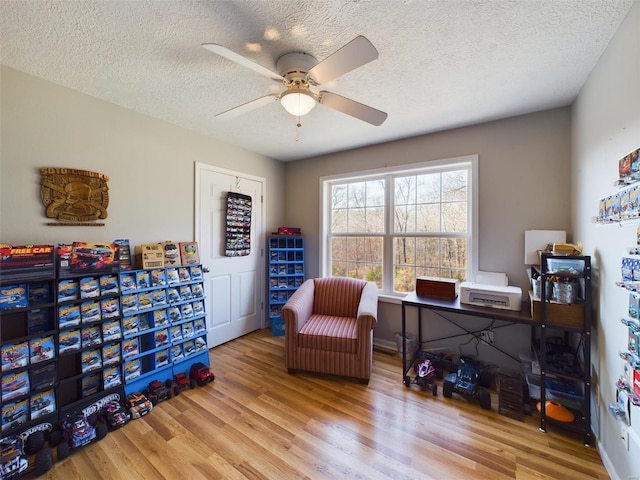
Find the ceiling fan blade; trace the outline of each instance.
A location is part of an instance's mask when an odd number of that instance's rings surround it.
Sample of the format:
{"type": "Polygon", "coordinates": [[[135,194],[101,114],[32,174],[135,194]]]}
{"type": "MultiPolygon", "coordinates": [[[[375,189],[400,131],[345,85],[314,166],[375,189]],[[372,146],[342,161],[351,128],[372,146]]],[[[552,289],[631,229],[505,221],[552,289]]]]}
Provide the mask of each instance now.
{"type": "Polygon", "coordinates": [[[279,75],[264,67],[229,49],[218,44],[201,44],[205,49],[224,57],[256,72],[275,80],[281,81],[284,79],[279,75]]]}
{"type": "Polygon", "coordinates": [[[235,107],[218,114],[214,117],[224,120],[234,118],[245,113],[258,108],[267,104],[271,102],[279,100],[279,94],[271,94],[251,101],[235,107]]]}
{"type": "Polygon", "coordinates": [[[320,103],[328,107],[364,121],[375,126],[380,126],[386,119],[388,115],[384,112],[342,96],[326,91],[321,91],[318,95],[320,103]]]}
{"type": "Polygon", "coordinates": [[[378,51],[368,39],[363,36],[358,36],[309,70],[308,75],[309,79],[317,85],[326,83],[344,74],[368,63],[378,58],[378,51]]]}

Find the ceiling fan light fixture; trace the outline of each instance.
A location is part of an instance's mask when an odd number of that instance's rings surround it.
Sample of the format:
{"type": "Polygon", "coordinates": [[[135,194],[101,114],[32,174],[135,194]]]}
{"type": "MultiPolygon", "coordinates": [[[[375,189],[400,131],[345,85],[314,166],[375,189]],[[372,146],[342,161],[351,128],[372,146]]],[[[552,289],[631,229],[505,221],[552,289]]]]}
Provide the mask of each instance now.
{"type": "Polygon", "coordinates": [[[316,106],[316,98],[309,90],[303,89],[295,88],[286,91],[280,95],[280,102],[287,112],[295,116],[303,116],[310,112],[316,106]]]}

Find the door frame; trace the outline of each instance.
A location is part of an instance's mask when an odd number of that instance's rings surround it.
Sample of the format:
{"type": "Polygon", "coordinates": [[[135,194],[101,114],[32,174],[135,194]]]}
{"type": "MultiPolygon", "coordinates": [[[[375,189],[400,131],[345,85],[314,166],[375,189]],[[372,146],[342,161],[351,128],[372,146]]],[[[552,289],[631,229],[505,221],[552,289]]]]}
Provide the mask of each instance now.
{"type": "MultiPolygon", "coordinates": [[[[200,179],[201,171],[206,170],[211,172],[233,176],[240,178],[245,178],[262,184],[261,213],[261,223],[262,231],[256,233],[256,239],[262,261],[258,269],[259,275],[259,284],[258,291],[260,303],[260,328],[263,329],[266,327],[265,299],[266,267],[264,259],[264,251],[266,239],[266,226],[265,228],[266,216],[265,200],[266,194],[266,178],[246,173],[199,162],[194,162],[195,174],[194,179],[195,183],[194,188],[194,204],[195,209],[194,222],[194,238],[200,245],[200,219],[201,215],[199,199],[201,194],[200,189],[200,179]]],[[[207,316],[211,313],[207,308],[207,316]]],[[[231,192],[234,186],[230,186],[231,192]]]]}

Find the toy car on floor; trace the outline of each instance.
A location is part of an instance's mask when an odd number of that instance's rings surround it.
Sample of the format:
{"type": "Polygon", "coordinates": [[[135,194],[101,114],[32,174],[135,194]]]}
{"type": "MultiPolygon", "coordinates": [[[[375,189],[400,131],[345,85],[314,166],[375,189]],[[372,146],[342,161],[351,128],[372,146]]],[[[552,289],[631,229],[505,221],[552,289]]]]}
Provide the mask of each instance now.
{"type": "Polygon", "coordinates": [[[123,407],[118,401],[112,401],[107,403],[101,411],[101,418],[110,430],[116,430],[131,420],[131,413],[123,407]]]}
{"type": "Polygon", "coordinates": [[[190,379],[185,373],[179,372],[174,376],[173,380],[169,379],[166,382],[166,387],[173,390],[173,393],[176,397],[183,390],[190,388],[194,388],[196,385],[195,381],[190,379]]]}
{"type": "Polygon", "coordinates": [[[427,358],[415,364],[415,370],[416,374],[415,379],[415,383],[419,385],[424,389],[431,389],[432,395],[437,396],[438,386],[435,381],[437,376],[435,368],[429,359],[427,358]]]}
{"type": "Polygon", "coordinates": [[[192,364],[190,370],[190,378],[195,381],[198,386],[203,386],[211,382],[215,379],[215,375],[211,371],[208,366],[201,362],[197,362],[192,364]]]}
{"type": "Polygon", "coordinates": [[[149,389],[142,392],[151,402],[155,407],[159,402],[167,400],[172,397],[172,391],[162,382],[158,380],[155,380],[149,383],[149,389]]]}
{"type": "Polygon", "coordinates": [[[28,458],[25,453],[23,441],[18,437],[8,437],[1,440],[0,447],[0,478],[4,479],[19,478],[22,473],[26,471],[29,465],[28,458]]]}
{"type": "Polygon", "coordinates": [[[96,431],[94,427],[90,425],[86,416],[82,415],[76,415],[65,420],[61,423],[61,427],[64,437],[71,448],[77,448],[87,444],[96,438],[96,431]]]}
{"type": "Polygon", "coordinates": [[[136,392],[127,395],[127,399],[126,406],[131,414],[132,419],[136,419],[141,417],[149,413],[152,409],[153,405],[149,399],[141,393],[136,392]]]}
{"type": "Polygon", "coordinates": [[[485,389],[490,386],[491,380],[491,376],[489,371],[483,369],[481,365],[461,359],[461,363],[458,368],[456,373],[448,374],[445,378],[443,384],[443,395],[448,398],[451,398],[454,392],[459,394],[468,399],[478,399],[482,408],[489,410],[491,409],[491,397],[489,391],[485,389]]]}

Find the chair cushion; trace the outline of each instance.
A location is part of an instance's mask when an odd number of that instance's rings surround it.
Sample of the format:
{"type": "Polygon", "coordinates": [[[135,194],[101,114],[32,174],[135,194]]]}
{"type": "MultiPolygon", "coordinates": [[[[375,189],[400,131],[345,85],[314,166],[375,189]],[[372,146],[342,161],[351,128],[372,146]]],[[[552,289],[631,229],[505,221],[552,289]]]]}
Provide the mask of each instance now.
{"type": "Polygon", "coordinates": [[[314,290],[313,313],[330,316],[351,317],[357,317],[358,309],[360,303],[362,292],[366,282],[358,279],[343,277],[314,278],[314,290]]]}
{"type": "Polygon", "coordinates": [[[298,335],[299,346],[303,348],[350,353],[355,353],[357,350],[357,319],[355,318],[322,315],[312,314],[308,321],[303,326],[298,335]]]}

